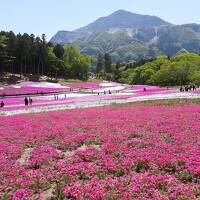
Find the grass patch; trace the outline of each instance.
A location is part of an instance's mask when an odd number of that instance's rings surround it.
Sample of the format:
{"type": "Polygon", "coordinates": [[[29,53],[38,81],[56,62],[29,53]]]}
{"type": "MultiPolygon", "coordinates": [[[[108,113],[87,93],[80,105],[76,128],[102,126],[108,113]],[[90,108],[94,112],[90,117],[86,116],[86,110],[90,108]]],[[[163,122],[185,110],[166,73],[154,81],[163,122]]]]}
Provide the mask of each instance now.
{"type": "Polygon", "coordinates": [[[173,107],[179,105],[200,105],[200,98],[196,99],[178,99],[162,100],[152,100],[148,101],[132,102],[123,104],[119,104],[115,103],[111,105],[114,107],[120,108],[127,107],[134,105],[142,107],[151,106],[158,106],[173,107]]]}

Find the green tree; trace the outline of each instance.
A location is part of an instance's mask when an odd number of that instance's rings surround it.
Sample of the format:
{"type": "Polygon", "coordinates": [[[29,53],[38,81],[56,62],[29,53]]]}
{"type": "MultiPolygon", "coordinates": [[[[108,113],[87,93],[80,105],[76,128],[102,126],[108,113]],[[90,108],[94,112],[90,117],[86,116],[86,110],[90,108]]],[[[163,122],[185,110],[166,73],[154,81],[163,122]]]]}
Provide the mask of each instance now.
{"type": "Polygon", "coordinates": [[[120,62],[117,62],[115,66],[114,76],[114,80],[117,81],[118,81],[118,80],[120,77],[120,73],[119,68],[120,70],[120,64],[121,66],[120,62]]]}
{"type": "Polygon", "coordinates": [[[6,44],[7,38],[6,36],[1,36],[0,34],[0,72],[1,74],[4,70],[4,62],[5,60],[4,61],[5,50],[7,46],[6,44]]]}
{"type": "Polygon", "coordinates": [[[98,54],[97,62],[96,73],[100,73],[103,69],[104,61],[103,55],[101,54],[102,53],[98,54]]]}
{"type": "Polygon", "coordinates": [[[76,58],[73,62],[71,70],[72,72],[73,77],[81,79],[87,79],[87,77],[89,69],[91,62],[91,61],[90,57],[82,55],[80,57],[76,58]]]}
{"type": "Polygon", "coordinates": [[[74,61],[75,60],[80,57],[81,53],[80,55],[80,51],[79,48],[74,45],[65,45],[64,48],[64,54],[63,59],[66,64],[72,65],[74,61]]]}
{"type": "Polygon", "coordinates": [[[111,73],[112,71],[112,61],[110,56],[109,53],[106,53],[104,56],[104,68],[106,73],[111,73]]]}
{"type": "Polygon", "coordinates": [[[2,50],[6,47],[6,43],[7,37],[6,36],[0,35],[0,51],[4,51],[2,50]]]}
{"type": "Polygon", "coordinates": [[[53,51],[57,58],[62,59],[63,59],[64,53],[64,49],[62,45],[58,44],[54,47],[53,51]]]}
{"type": "Polygon", "coordinates": [[[196,84],[196,85],[200,85],[200,69],[199,71],[195,71],[190,77],[190,82],[196,84]]]}
{"type": "Polygon", "coordinates": [[[152,83],[160,85],[168,85],[172,86],[179,85],[184,85],[189,83],[189,77],[192,72],[192,70],[190,66],[190,63],[180,61],[182,62],[174,62],[165,67],[158,71],[152,78],[152,83]]]}

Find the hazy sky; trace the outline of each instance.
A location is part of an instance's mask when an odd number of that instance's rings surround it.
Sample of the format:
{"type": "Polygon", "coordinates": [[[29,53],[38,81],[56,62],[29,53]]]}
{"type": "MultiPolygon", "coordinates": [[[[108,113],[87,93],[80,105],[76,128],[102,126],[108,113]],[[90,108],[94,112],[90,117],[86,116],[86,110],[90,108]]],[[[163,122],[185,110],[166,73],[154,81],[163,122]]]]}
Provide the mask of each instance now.
{"type": "Polygon", "coordinates": [[[200,0],[130,0],[0,0],[1,9],[0,14],[0,30],[4,30],[7,31],[12,30],[16,33],[21,32],[33,33],[40,36],[43,32],[47,35],[48,39],[59,30],[73,30],[88,24],[100,17],[108,15],[117,10],[123,9],[140,14],[146,14],[159,16],[163,19],[175,24],[192,23],[200,23],[200,0]]]}

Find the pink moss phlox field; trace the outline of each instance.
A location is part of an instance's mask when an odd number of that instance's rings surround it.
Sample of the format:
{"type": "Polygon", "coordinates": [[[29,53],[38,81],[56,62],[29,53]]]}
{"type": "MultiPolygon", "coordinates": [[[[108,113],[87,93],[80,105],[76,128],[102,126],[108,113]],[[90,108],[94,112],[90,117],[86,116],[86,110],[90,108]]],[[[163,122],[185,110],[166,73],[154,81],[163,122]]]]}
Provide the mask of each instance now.
{"type": "MultiPolygon", "coordinates": [[[[73,83],[65,84],[63,83],[62,85],[57,83],[41,82],[34,82],[29,81],[25,82],[21,82],[16,84],[8,85],[0,85],[0,95],[4,95],[2,94],[8,95],[25,94],[42,93],[40,92],[46,93],[55,92],[70,91],[70,88],[74,90],[83,89],[97,89],[102,88],[101,83],[99,82],[93,82],[73,83]]],[[[112,86],[119,85],[118,83],[110,82],[108,83],[114,85],[112,86]]]]}
{"type": "Polygon", "coordinates": [[[33,82],[27,81],[29,82],[23,82],[15,84],[9,85],[0,85],[0,95],[5,95],[28,94],[39,93],[44,92],[42,93],[56,92],[69,91],[70,88],[67,86],[63,86],[59,84],[50,83],[46,82],[33,82]]]}
{"type": "MultiPolygon", "coordinates": [[[[85,102],[85,103],[90,102],[105,100],[111,101],[112,100],[133,100],[138,97],[153,96],[157,95],[161,98],[162,95],[172,95],[176,96],[180,95],[180,91],[178,89],[161,87],[148,85],[135,85],[131,86],[129,85],[125,85],[113,82],[92,82],[70,83],[63,83],[35,82],[22,82],[14,85],[0,86],[0,94],[0,101],[3,101],[5,105],[4,108],[1,108],[0,111],[6,111],[23,109],[25,108],[24,101],[24,97],[19,96],[5,97],[1,96],[1,95],[6,94],[14,94],[12,95],[21,94],[28,94],[39,93],[31,97],[33,101],[33,105],[30,107],[34,107],[51,105],[80,103],[85,102]],[[50,92],[52,93],[57,92],[63,94],[58,94],[59,99],[57,101],[54,94],[46,94],[50,92]],[[112,94],[108,94],[109,89],[112,94]],[[106,90],[106,95],[103,94],[106,90]]],[[[191,91],[186,93],[193,93],[199,94],[200,89],[195,91],[191,91]]]]}
{"type": "Polygon", "coordinates": [[[14,200],[35,199],[46,199],[49,192],[53,198],[61,196],[66,199],[85,200],[121,199],[128,200],[199,200],[200,194],[200,107],[196,105],[186,105],[170,107],[158,106],[148,106],[140,107],[136,105],[130,105],[126,107],[116,106],[110,106],[98,108],[78,109],[73,110],[5,117],[0,117],[1,122],[0,131],[0,198],[7,197],[14,200]]]}

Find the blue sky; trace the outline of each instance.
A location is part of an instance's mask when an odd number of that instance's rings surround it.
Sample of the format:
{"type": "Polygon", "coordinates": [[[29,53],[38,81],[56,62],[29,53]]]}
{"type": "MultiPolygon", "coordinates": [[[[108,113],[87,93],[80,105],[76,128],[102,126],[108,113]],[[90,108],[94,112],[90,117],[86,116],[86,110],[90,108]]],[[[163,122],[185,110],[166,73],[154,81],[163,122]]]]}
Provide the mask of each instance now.
{"type": "Polygon", "coordinates": [[[0,16],[0,30],[4,30],[7,31],[12,30],[16,33],[23,32],[31,33],[38,35],[45,33],[48,39],[59,30],[73,30],[88,24],[100,17],[108,15],[117,10],[122,9],[130,11],[135,13],[142,14],[156,15],[174,24],[193,23],[200,23],[200,0],[166,0],[168,1],[160,0],[0,0],[1,9],[0,16]]]}

